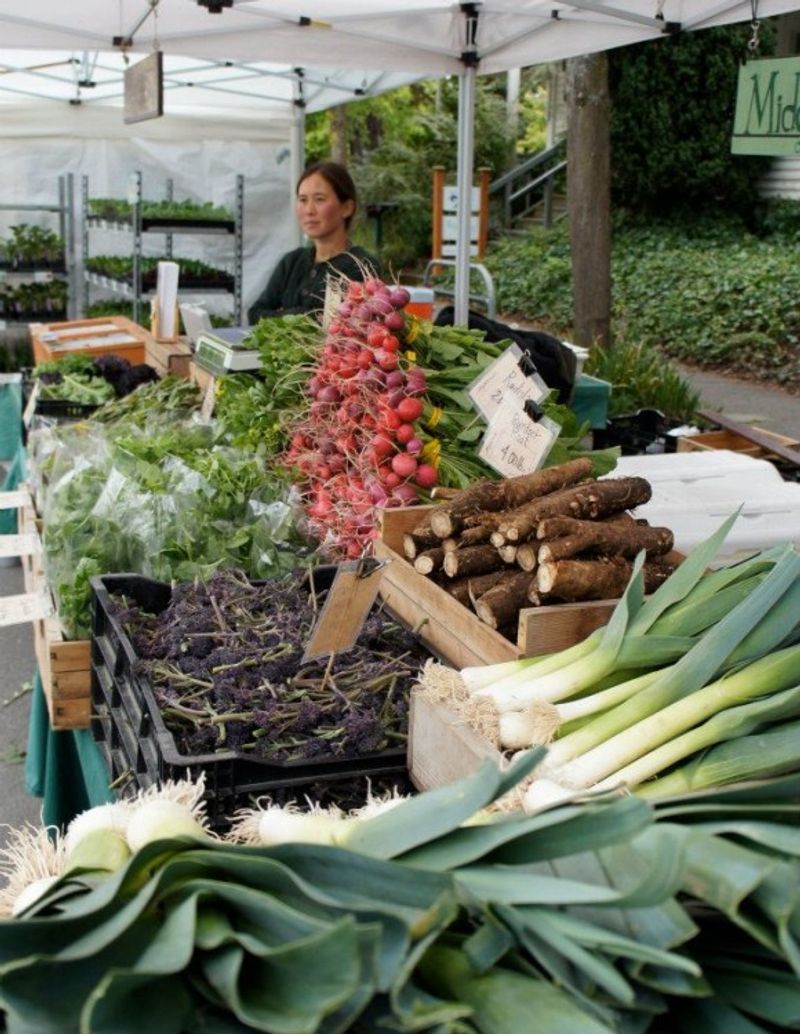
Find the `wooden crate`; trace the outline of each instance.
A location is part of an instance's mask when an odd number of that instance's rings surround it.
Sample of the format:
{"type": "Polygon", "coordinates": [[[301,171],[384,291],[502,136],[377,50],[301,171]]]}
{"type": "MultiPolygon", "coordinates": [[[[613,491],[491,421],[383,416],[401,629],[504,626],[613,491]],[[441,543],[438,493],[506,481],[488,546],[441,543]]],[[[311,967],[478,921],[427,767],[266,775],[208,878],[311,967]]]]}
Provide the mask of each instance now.
{"type": "Polygon", "coordinates": [[[415,690],[411,695],[408,743],[408,766],[410,778],[418,790],[426,790],[451,783],[472,773],[486,758],[490,758],[499,766],[502,760],[500,752],[482,737],[457,714],[442,704],[431,702],[415,690]]]}
{"type": "Polygon", "coordinates": [[[422,639],[435,653],[457,668],[500,662],[557,651],[573,645],[607,622],[617,601],[570,603],[529,608],[521,611],[516,642],[512,642],[480,620],[475,613],[460,604],[442,588],[416,571],[403,555],[402,542],[404,534],[412,529],[424,516],[428,507],[384,510],[380,539],[376,542],[375,555],[390,560],[383,576],[380,593],[394,613],[413,628],[418,629],[422,639]]]}
{"type": "MultiPolygon", "coordinates": [[[[55,730],[86,728],[90,723],[90,640],[65,641],[59,618],[55,615],[33,622],[34,650],[48,708],[51,726],[55,730]]],[[[49,591],[44,573],[42,553],[37,553],[21,558],[25,588],[27,592],[49,591]]],[[[40,533],[41,525],[31,504],[18,511],[18,528],[20,533],[40,533]]]]}
{"type": "Polygon", "coordinates": [[[180,340],[173,344],[161,342],[149,335],[145,342],[145,361],[157,371],[162,376],[169,374],[185,379],[189,379],[191,363],[191,349],[187,342],[180,340]]]}
{"type": "Polygon", "coordinates": [[[113,354],[137,364],[145,362],[147,339],[152,337],[144,328],[123,316],[109,316],[73,321],[30,324],[34,361],[40,363],[67,355],[80,354],[96,355],[113,354]],[[78,347],[70,348],[54,346],[72,341],[81,343],[78,347]],[[110,339],[121,335],[123,339],[115,342],[110,339]]]}
{"type": "MultiPolygon", "coordinates": [[[[728,450],[758,458],[771,458],[769,451],[740,434],[727,430],[717,430],[679,438],[677,444],[677,452],[720,450],[728,450]]],[[[759,428],[754,428],[759,434],[774,440],[776,444],[795,448],[800,443],[795,439],[759,428]]]]}

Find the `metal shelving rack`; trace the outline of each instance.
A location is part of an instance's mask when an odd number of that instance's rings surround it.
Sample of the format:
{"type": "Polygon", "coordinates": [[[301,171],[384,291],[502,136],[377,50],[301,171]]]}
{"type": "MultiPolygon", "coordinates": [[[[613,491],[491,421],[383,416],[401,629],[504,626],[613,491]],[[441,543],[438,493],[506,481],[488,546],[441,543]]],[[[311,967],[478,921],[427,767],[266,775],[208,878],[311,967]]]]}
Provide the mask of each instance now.
{"type": "MultiPolygon", "coordinates": [[[[164,234],[166,239],[164,258],[172,259],[173,253],[173,237],[177,234],[202,235],[231,235],[233,239],[233,291],[221,288],[182,288],[178,294],[196,293],[205,294],[222,292],[233,295],[235,323],[242,324],[243,236],[244,186],[242,174],[236,176],[236,199],[234,219],[230,222],[185,224],[142,217],[142,173],[138,171],[133,174],[130,195],[132,218],[130,223],[118,223],[114,226],[132,234],[132,282],[129,284],[99,276],[84,269],[89,253],[89,231],[92,223],[88,211],[88,176],[83,175],[81,186],[81,241],[84,266],[83,299],[83,312],[87,310],[89,303],[89,285],[94,283],[133,301],[133,320],[139,322],[143,298],[142,277],[143,239],[145,234],[156,233],[164,234]]],[[[173,200],[173,181],[169,179],[166,188],[166,200],[173,200]]]]}
{"type": "Polygon", "coordinates": [[[59,223],[59,234],[64,244],[64,272],[18,269],[11,271],[15,276],[32,278],[39,272],[48,272],[56,279],[66,279],[68,291],[67,296],[67,319],[75,319],[77,312],[78,285],[75,258],[76,247],[74,203],[75,195],[74,174],[70,173],[58,176],[58,203],[53,205],[9,203],[0,203],[0,211],[27,212],[50,212],[58,215],[59,223]]]}

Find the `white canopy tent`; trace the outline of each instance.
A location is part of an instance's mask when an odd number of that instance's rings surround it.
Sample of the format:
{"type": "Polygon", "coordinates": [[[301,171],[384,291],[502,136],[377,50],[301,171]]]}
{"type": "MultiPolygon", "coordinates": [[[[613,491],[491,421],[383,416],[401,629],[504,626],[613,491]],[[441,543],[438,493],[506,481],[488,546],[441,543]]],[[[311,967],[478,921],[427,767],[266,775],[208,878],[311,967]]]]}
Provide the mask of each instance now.
{"type": "Polygon", "coordinates": [[[322,85],[334,91],[346,81],[352,90],[353,78],[335,83],[313,69],[324,69],[356,76],[371,93],[388,88],[393,74],[408,77],[458,75],[460,84],[458,184],[461,200],[456,263],[456,320],[466,318],[469,286],[469,188],[472,180],[474,83],[477,72],[490,73],[562,59],[652,39],[671,32],[695,30],[788,12],[800,8],[798,0],[502,0],[455,2],[437,0],[341,0],[309,1],[305,9],[271,0],[75,0],[67,6],[59,0],[0,0],[0,36],[4,47],[53,49],[84,54],[111,50],[120,53],[146,53],[158,45],[170,59],[169,105],[194,88],[181,85],[173,58],[206,59],[224,73],[218,92],[267,85],[251,69],[253,63],[268,62],[282,66],[277,76],[293,86],[293,100],[299,100],[299,81],[320,87],[319,106],[324,108],[322,85]]]}

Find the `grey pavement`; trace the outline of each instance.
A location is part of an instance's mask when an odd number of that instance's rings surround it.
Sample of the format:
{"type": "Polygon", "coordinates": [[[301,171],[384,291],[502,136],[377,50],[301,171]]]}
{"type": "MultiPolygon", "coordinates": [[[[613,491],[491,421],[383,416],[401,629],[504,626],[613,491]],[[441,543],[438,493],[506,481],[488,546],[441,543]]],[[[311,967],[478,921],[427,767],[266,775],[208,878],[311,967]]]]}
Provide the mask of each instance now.
{"type": "MultiPolygon", "coordinates": [[[[30,686],[35,670],[32,629],[29,623],[0,627],[0,824],[19,826],[27,821],[39,824],[40,801],[26,793],[24,781],[24,765],[31,694],[30,686]]],[[[0,596],[16,595],[24,591],[21,565],[0,566],[0,596]]],[[[0,843],[6,841],[0,826],[0,843]]]]}
{"type": "Polygon", "coordinates": [[[701,395],[705,409],[721,411],[734,420],[763,427],[767,430],[800,440],[800,396],[793,396],[782,389],[684,366],[680,366],[681,373],[701,395]]]}

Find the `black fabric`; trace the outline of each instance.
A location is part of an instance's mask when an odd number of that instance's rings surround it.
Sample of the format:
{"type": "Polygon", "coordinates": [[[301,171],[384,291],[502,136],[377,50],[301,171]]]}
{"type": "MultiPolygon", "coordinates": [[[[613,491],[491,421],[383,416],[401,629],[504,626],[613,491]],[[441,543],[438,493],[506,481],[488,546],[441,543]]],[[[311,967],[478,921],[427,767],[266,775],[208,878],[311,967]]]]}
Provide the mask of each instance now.
{"type": "Polygon", "coordinates": [[[364,279],[361,264],[368,265],[376,275],[380,275],[379,261],[357,245],[325,262],[314,262],[315,250],[313,246],[297,248],[283,256],[270,278],[265,289],[247,313],[251,325],[262,317],[312,312],[323,308],[328,275],[342,275],[352,280],[360,281],[364,279]]]}
{"type": "MultiPolygon", "coordinates": [[[[470,310],[468,316],[468,327],[485,332],[487,341],[494,342],[509,340],[517,344],[530,359],[547,386],[555,390],[560,403],[567,404],[571,399],[575,384],[577,369],[577,360],[574,352],[555,337],[542,331],[515,329],[499,321],[491,319],[480,313],[470,310]]],[[[438,325],[454,325],[454,306],[446,306],[438,313],[434,322],[438,325]]]]}

